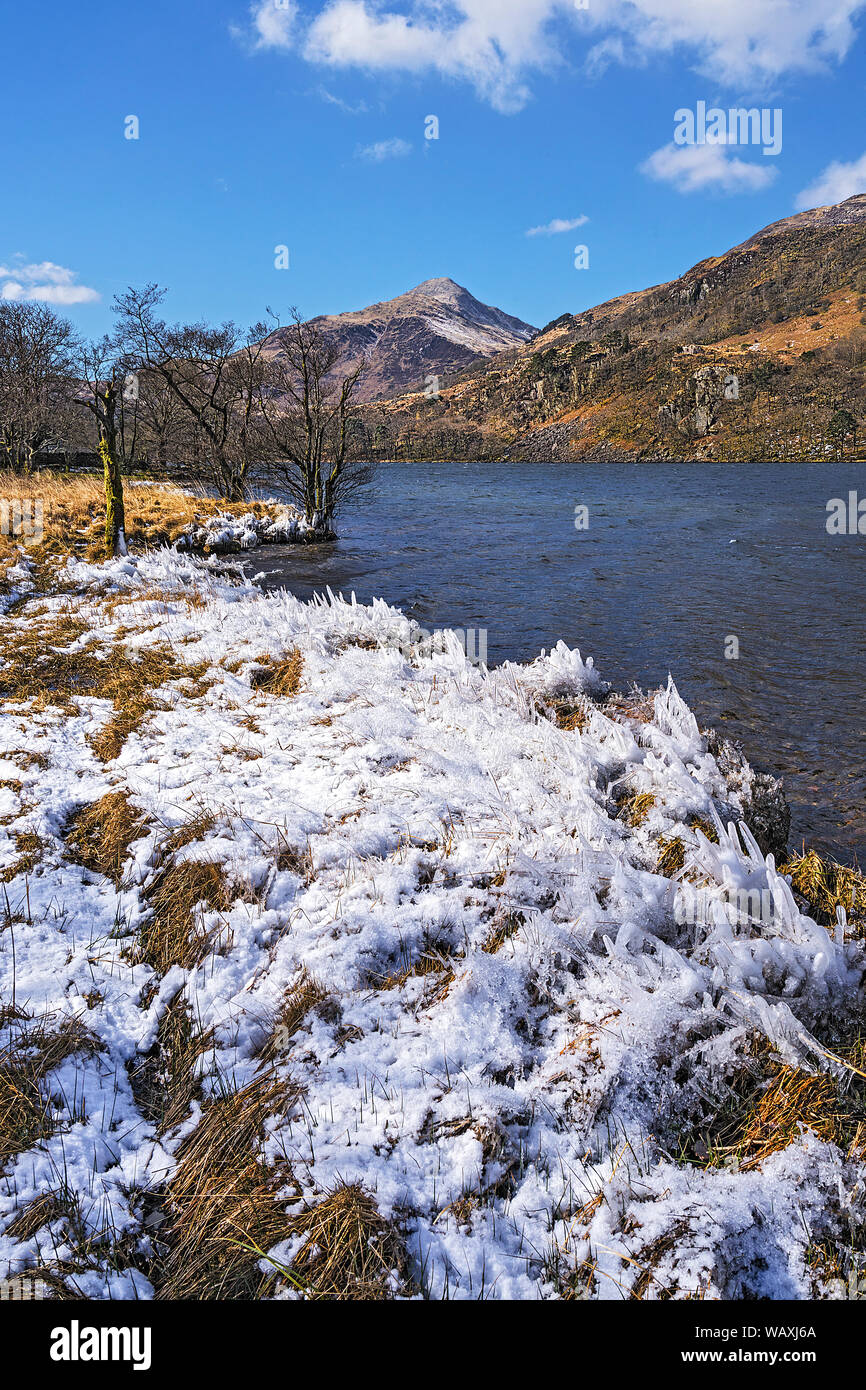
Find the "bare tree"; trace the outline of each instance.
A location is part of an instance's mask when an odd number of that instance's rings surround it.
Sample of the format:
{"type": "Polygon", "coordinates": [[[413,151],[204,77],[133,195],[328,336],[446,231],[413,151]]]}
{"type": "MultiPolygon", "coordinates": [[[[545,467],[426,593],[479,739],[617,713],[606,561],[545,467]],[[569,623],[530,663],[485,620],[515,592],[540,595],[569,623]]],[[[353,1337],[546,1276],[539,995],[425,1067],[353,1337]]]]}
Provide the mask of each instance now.
{"type": "Polygon", "coordinates": [[[127,555],[123,487],[123,472],[128,450],[134,450],[138,392],[136,374],[130,372],[128,360],[118,346],[117,340],[106,336],[99,341],[82,345],[80,352],[79,380],[74,399],[89,410],[96,424],[98,453],[103,465],[106,503],[105,540],[108,553],[112,555],[127,555]],[[127,441],[131,429],[132,444],[127,441]]]}
{"type": "Polygon", "coordinates": [[[68,389],[77,342],[71,324],[46,305],[34,302],[5,301],[0,304],[0,453],[6,466],[19,471],[30,471],[35,454],[65,429],[64,413],[69,401],[68,389]]]}
{"type": "Polygon", "coordinates": [[[356,422],[353,406],[363,361],[340,371],[341,352],[339,346],[323,334],[314,322],[304,322],[294,307],[288,325],[275,329],[268,341],[260,403],[271,471],[276,473],[314,531],[331,532],[335,513],[342,504],[372,478],[372,463],[355,456],[353,433],[356,422]]]}
{"type": "Polygon", "coordinates": [[[191,429],[187,412],[178,398],[160,375],[145,368],[134,373],[137,394],[136,435],[129,461],[158,469],[165,469],[169,462],[180,462],[191,449],[191,429]]]}
{"type": "Polygon", "coordinates": [[[261,357],[266,327],[257,324],[244,336],[231,321],[214,328],[203,323],[169,326],[157,313],[166,292],[152,283],[140,291],[131,288],[115,299],[119,334],[131,359],[138,362],[141,374],[160,380],[186,413],[191,431],[205,454],[213,483],[227,501],[242,501],[246,497],[249,470],[263,444],[258,403],[261,396],[261,357]]]}

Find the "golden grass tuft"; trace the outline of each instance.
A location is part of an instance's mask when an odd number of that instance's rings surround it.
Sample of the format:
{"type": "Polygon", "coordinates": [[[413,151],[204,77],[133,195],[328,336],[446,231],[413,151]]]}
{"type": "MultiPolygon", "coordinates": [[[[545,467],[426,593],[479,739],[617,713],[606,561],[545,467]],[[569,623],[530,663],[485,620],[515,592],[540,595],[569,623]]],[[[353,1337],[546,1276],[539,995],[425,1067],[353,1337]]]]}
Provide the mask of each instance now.
{"type": "Polygon", "coordinates": [[[78,714],[78,699],[89,696],[111,701],[115,712],[106,727],[90,740],[95,752],[104,762],[116,758],[130,732],[140,725],[148,712],[158,707],[152,692],[170,679],[201,677],[208,664],[191,666],[181,662],[172,648],[162,641],[132,652],[120,641],[107,644],[92,640],[78,644],[91,630],[83,620],[69,613],[46,617],[33,616],[27,623],[8,624],[0,652],[0,699],[22,704],[31,700],[36,711],[54,705],[69,714],[78,714]]]}
{"type": "Polygon", "coordinates": [[[340,1184],[315,1205],[288,1217],[288,1234],[305,1239],[289,1270],[292,1285],[303,1287],[309,1299],[341,1301],[384,1301],[394,1298],[396,1289],[406,1288],[406,1255],[397,1231],[379,1212],[372,1197],[358,1184],[340,1184]]]}
{"type": "Polygon", "coordinates": [[[17,762],[20,767],[25,770],[35,766],[41,770],[47,769],[50,764],[50,759],[46,754],[24,749],[17,749],[4,752],[2,758],[17,762]]]}
{"type": "Polygon", "coordinates": [[[217,817],[213,812],[205,808],[201,808],[170,833],[160,845],[161,857],[166,858],[190,844],[203,839],[215,829],[217,822],[217,817]]]}
{"type": "Polygon", "coordinates": [[[102,1050],[102,1043],[76,1019],[66,1018],[52,1028],[47,1021],[32,1028],[23,1027],[0,1052],[0,1171],[12,1159],[51,1134],[54,1128],[51,1099],[46,1086],[47,1077],[70,1056],[77,1053],[93,1053],[102,1050]]]}
{"type": "Polygon", "coordinates": [[[180,863],[172,863],[160,871],[148,895],[152,915],[140,928],[137,956],[162,974],[176,964],[189,970],[201,963],[213,943],[213,932],[205,928],[198,910],[201,906],[212,911],[227,911],[231,900],[221,864],[205,861],[187,860],[180,863]]]}
{"type": "Polygon", "coordinates": [[[655,797],[649,792],[635,792],[626,797],[620,802],[617,815],[633,828],[640,826],[646,820],[655,804],[655,797]]]}
{"type": "Polygon", "coordinates": [[[814,917],[821,924],[832,927],[837,921],[836,911],[839,906],[845,910],[852,937],[866,937],[866,878],[856,870],[828,858],[823,858],[813,849],[780,866],[780,873],[790,876],[792,885],[807,901],[814,917]]]}
{"type": "Polygon", "coordinates": [[[101,731],[91,737],[90,742],[96,756],[103,762],[113,762],[120,754],[129,736],[140,724],[146,711],[144,707],[138,712],[114,713],[101,731]]]}
{"type": "MultiPolygon", "coordinates": [[[[104,555],[105,499],[103,478],[98,474],[61,475],[44,470],[28,475],[0,471],[0,495],[7,499],[42,504],[44,539],[42,544],[26,546],[28,555],[78,552],[95,556],[104,555]]],[[[173,544],[191,523],[201,524],[218,513],[240,516],[250,512],[260,517],[273,514],[273,503],[255,500],[233,503],[195,493],[168,482],[143,482],[131,487],[128,482],[123,491],[127,541],[133,547],[173,544]]],[[[14,563],[24,546],[22,540],[11,537],[0,537],[0,562],[14,563]]]]}
{"type": "Polygon", "coordinates": [[[285,1051],[304,1019],[311,1010],[328,998],[328,991],[304,971],[298,982],[287,990],[273,1020],[273,1026],[258,1054],[263,1060],[271,1061],[285,1051]]]}
{"type": "Polygon", "coordinates": [[[668,878],[671,878],[683,868],[685,860],[685,846],[681,837],[677,836],[670,837],[660,836],[658,842],[658,856],[656,866],[656,873],[668,878]]]}
{"type": "Polygon", "coordinates": [[[46,844],[36,832],[14,832],[13,837],[19,857],[15,862],[0,874],[0,882],[7,883],[19,875],[32,873],[40,861],[46,844]]]}
{"type": "Polygon", "coordinates": [[[700,830],[709,842],[714,844],[718,844],[718,834],[714,825],[709,821],[699,816],[691,816],[688,821],[690,828],[696,831],[700,830]]]}
{"type": "Polygon", "coordinates": [[[586,699],[577,704],[563,702],[556,705],[556,724],[562,730],[583,732],[589,723],[591,705],[586,699]]]}
{"type": "Polygon", "coordinates": [[[196,1024],[186,1001],[179,994],[167,1007],[159,1023],[155,1045],[150,1053],[130,1068],[130,1081],[137,1106],[144,1117],[154,1125],[158,1135],[162,1136],[184,1121],[191,1111],[193,1100],[200,1096],[200,1084],[194,1069],[199,1058],[214,1046],[213,1029],[204,1030],[196,1024]]]}
{"type": "Polygon", "coordinates": [[[267,655],[260,659],[252,673],[251,682],[253,688],[273,695],[291,697],[298,693],[303,669],[303,659],[298,649],[294,647],[285,658],[276,659],[267,655]]]}
{"type": "Polygon", "coordinates": [[[102,874],[120,888],[123,876],[123,867],[131,844],[148,832],[148,824],[145,815],[132,804],[126,792],[115,791],[84,807],[73,816],[68,824],[66,838],[67,848],[73,860],[93,872],[102,874]]]}
{"type": "Polygon", "coordinates": [[[866,1035],[840,1046],[834,1054],[851,1070],[850,1080],[843,1082],[824,1072],[814,1074],[790,1066],[769,1055],[769,1045],[758,1044],[751,1059],[734,1082],[732,1099],[710,1124],[698,1150],[708,1168],[735,1161],[742,1171],[758,1167],[767,1157],[791,1145],[806,1128],[823,1141],[834,1143],[850,1157],[863,1159],[862,1147],[866,1131],[866,1073],[866,1052],[866,1035]]]}
{"type": "Polygon", "coordinates": [[[390,973],[386,976],[376,975],[371,978],[371,987],[384,991],[401,988],[411,978],[437,977],[435,982],[437,994],[439,989],[450,985],[454,979],[454,971],[450,961],[452,957],[449,951],[425,950],[413,961],[401,969],[390,973]]]}
{"type": "MultiPolygon", "coordinates": [[[[658,840],[658,856],[656,866],[656,873],[671,878],[683,868],[685,860],[685,844],[681,836],[660,836],[658,840]]],[[[691,816],[687,823],[691,829],[701,831],[711,843],[718,843],[718,836],[715,828],[709,821],[697,816],[691,816]]]]}
{"type": "Polygon", "coordinates": [[[195,1130],[181,1143],[177,1153],[179,1163],[167,1191],[165,1207],[170,1223],[163,1229],[168,1246],[158,1293],[161,1299],[234,1300],[261,1298],[275,1277],[258,1270],[259,1254],[288,1237],[291,1232],[285,1209],[288,1198],[279,1196],[288,1181],[289,1173],[266,1168],[259,1156],[268,1116],[286,1113],[296,1098],[288,1085],[268,1073],[235,1092],[218,1097],[207,1105],[195,1130]]]}

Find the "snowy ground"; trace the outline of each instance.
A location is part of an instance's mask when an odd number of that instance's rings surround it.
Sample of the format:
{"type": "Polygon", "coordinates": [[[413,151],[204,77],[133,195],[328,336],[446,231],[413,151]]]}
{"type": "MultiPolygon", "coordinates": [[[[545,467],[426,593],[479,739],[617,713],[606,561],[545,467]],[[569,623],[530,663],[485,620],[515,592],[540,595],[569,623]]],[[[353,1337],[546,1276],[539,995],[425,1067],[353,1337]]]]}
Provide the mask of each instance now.
{"type": "Polygon", "coordinates": [[[300,541],[315,534],[310,526],[295,508],[269,499],[272,509],[271,515],[259,516],[252,512],[239,516],[224,512],[205,518],[201,522],[191,523],[185,528],[177,542],[177,549],[183,551],[221,553],[251,549],[263,544],[276,544],[300,541]]]}
{"type": "MultiPolygon", "coordinates": [[[[266,1152],[289,1160],[294,1179],[310,1202],[340,1183],[361,1182],[405,1241],[414,1296],[541,1299],[575,1288],[592,1298],[679,1296],[809,1298],[816,1288],[807,1250],[862,1221],[863,1167],[808,1133],[748,1172],[682,1161],[684,1139],[716,1101],[755,1035],[764,1033],[787,1062],[827,1066],[814,1039],[826,1019],[861,1005],[862,946],[801,916],[789,888],[746,830],[735,830],[749,773],[730,786],[674,686],[656,696],[652,718],[605,713],[596,669],[562,645],[530,665],[486,671],[470,664],[452,635],[414,658],[409,620],[384,604],[304,604],[283,593],[265,593],[206,562],[165,551],[102,565],[68,562],[69,592],[48,599],[48,611],[78,614],[90,625],[80,643],[125,640],[133,649],[167,639],[185,662],[210,664],[205,682],[172,681],[113,762],[100,763],[88,741],[112,714],[108,702],[79,695],[79,714],[6,704],[0,719],[0,868],[15,870],[18,833],[35,832],[46,845],[35,868],[7,876],[8,919],[0,934],[0,1001],[24,1016],[5,1025],[0,1044],[44,1020],[79,1019],[104,1048],[71,1054],[50,1078],[53,1133],[9,1162],[0,1181],[0,1275],[71,1257],[65,1216],[22,1238],[2,1233],[42,1193],[70,1193],[93,1244],[73,1284],[90,1298],[150,1296],[146,1193],[162,1190],[209,1094],[253,1080],[284,994],[308,975],[322,995],[268,1062],[296,1088],[297,1104],[272,1118],[266,1152]],[[208,811],[214,823],[180,855],[222,865],[232,905],[201,920],[214,939],[199,967],[156,973],[134,955],[167,836],[208,811]],[[179,1126],[159,1138],[135,1104],[128,1069],[153,1049],[161,1014],[181,994],[215,1044],[197,1061],[202,1091],[179,1126]],[[75,810],[120,789],[144,818],[119,887],[71,861],[65,836],[75,810]],[[677,911],[677,883],[655,873],[658,836],[679,834],[687,845],[685,868],[718,906],[696,924],[677,911]],[[281,697],[256,686],[256,664],[297,647],[304,659],[298,693],[281,697]],[[763,891],[768,920],[732,920],[722,908],[734,888],[763,891]],[[584,732],[558,729],[549,702],[589,696],[584,732]],[[616,811],[624,789],[655,798],[645,821],[633,828],[616,811]],[[685,824],[695,814],[718,824],[718,846],[685,824]],[[128,1236],[121,1266],[108,1247],[128,1236]]],[[[6,622],[33,621],[27,606],[6,622]]]]}

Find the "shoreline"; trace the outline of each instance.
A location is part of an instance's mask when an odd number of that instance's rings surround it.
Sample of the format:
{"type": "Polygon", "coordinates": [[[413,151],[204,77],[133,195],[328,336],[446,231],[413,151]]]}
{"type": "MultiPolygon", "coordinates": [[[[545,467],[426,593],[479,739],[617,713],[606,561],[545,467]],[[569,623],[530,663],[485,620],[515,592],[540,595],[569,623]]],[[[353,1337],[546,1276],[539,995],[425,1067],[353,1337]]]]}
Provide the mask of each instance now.
{"type": "Polygon", "coordinates": [[[34,1103],[1,1160],[0,1263],[91,1298],[201,1297],[217,1280],[228,1297],[597,1297],[830,1298],[845,1284],[851,1236],[841,1194],[859,1191],[865,1162],[856,1116],[866,921],[858,898],[847,926],[815,898],[815,865],[796,858],[779,874],[785,812],[776,782],[753,773],[732,744],[700,728],[673,686],[648,694],[611,692],[591,662],[562,643],[524,666],[476,667],[447,632],[427,650],[413,650],[411,622],[385,603],[303,602],[228,575],[216,561],[154,548],[113,562],[55,556],[55,577],[14,575],[1,674],[0,868],[9,905],[0,940],[3,1063],[34,1103]],[[349,1217],[364,1238],[349,1249],[334,1244],[335,1225],[349,1217]],[[756,1208],[765,1213],[760,1259],[748,1240],[756,1208]],[[271,1262],[230,1243],[238,1228],[271,1262]],[[754,1096],[779,1097],[768,1116],[754,1096]]]}

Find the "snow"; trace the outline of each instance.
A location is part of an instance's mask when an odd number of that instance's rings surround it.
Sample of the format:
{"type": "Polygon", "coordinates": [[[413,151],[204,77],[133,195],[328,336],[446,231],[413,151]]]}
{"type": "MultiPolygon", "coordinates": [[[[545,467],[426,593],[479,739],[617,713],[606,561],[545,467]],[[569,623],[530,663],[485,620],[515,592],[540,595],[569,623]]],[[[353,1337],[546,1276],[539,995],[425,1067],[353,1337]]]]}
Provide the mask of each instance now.
{"type": "Polygon", "coordinates": [[[260,517],[251,512],[238,517],[230,513],[217,513],[203,520],[190,523],[184,528],[177,542],[177,549],[214,553],[251,549],[259,545],[285,543],[300,539],[313,529],[295,509],[278,505],[276,514],[260,517]]]}
{"type": "MultiPolygon", "coordinates": [[[[265,592],[215,563],[164,550],[99,565],[71,560],[50,610],[79,612],[104,642],[122,633],[133,648],[168,639],[185,662],[210,665],[203,694],[175,682],[111,764],[99,763],[88,741],[111,714],[107,702],[82,695],[78,715],[6,705],[0,718],[0,767],[15,767],[0,808],[0,864],[16,862],[15,832],[36,831],[48,845],[36,870],[6,883],[15,930],[0,930],[0,998],[42,1020],[81,1019],[103,1048],[69,1057],[51,1079],[55,1133],[10,1162],[0,1180],[0,1278],[67,1252],[62,1221],[20,1240],[6,1232],[16,1210],[64,1182],[91,1233],[146,1233],[143,1197],[171,1176],[179,1139],[197,1123],[198,1107],[162,1139],[136,1107],[125,1064],[148,1053],[165,1009],[180,994],[216,1044],[200,1062],[206,1095],[250,1080],[283,994],[307,972],[329,994],[331,1007],[312,1009],[275,1064],[303,1098],[272,1122],[266,1152],[289,1156],[294,1177],[311,1201],[338,1182],[361,1182],[404,1234],[416,1281],[437,1298],[549,1298],[585,1258],[598,1262],[592,1297],[627,1297],[652,1242],[674,1233],[654,1267],[651,1286],[718,1297],[809,1298],[806,1245],[863,1201],[858,1169],[808,1133],[752,1171],[707,1170],[679,1161],[676,1139],[708,1094],[718,1095],[754,1029],[799,1065],[823,1065],[813,1032],[824,1016],[857,1006],[864,964],[860,946],[802,916],[788,884],[738,821],[743,808],[672,681],[656,695],[652,722],[610,717],[599,702],[607,689],[591,660],[561,643],[527,666],[477,667],[448,636],[412,653],[413,624],[379,599],[368,607],[333,596],[306,605],[286,592],[265,592]],[[206,921],[217,929],[213,951],[197,969],[171,968],[162,979],[129,958],[167,835],[205,809],[215,825],[182,853],[224,865],[234,903],[206,921]],[[119,788],[145,816],[148,828],[131,847],[121,888],[70,861],[62,831],[73,810],[119,788]],[[680,833],[710,902],[750,889],[770,896],[770,921],[732,921],[723,908],[679,925],[675,883],[654,873],[656,835],[680,833]],[[278,697],[250,684],[256,664],[296,648],[305,661],[298,694],[278,697]],[[635,830],[617,818],[614,793],[625,787],[654,795],[652,814],[635,830]],[[562,732],[544,710],[546,700],[587,697],[585,731],[562,732]],[[718,846],[683,824],[695,812],[718,823],[718,846]],[[310,873],[277,867],[280,846],[310,857],[310,873]],[[45,767],[15,761],[19,749],[42,753],[45,767]],[[406,973],[432,954],[439,970],[406,973]]],[[[98,1257],[77,1284],[88,1298],[152,1296],[144,1270],[98,1257]]],[[[3,1044],[33,1025],[18,1022],[3,1029],[3,1044]]]]}
{"type": "Polygon", "coordinates": [[[477,315],[471,321],[464,316],[459,318],[451,314],[427,312],[423,316],[424,321],[433,333],[460,346],[468,348],[479,355],[491,355],[513,347],[516,341],[524,340],[532,336],[531,332],[520,331],[502,315],[502,323],[492,317],[477,315]]]}

